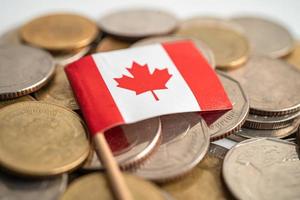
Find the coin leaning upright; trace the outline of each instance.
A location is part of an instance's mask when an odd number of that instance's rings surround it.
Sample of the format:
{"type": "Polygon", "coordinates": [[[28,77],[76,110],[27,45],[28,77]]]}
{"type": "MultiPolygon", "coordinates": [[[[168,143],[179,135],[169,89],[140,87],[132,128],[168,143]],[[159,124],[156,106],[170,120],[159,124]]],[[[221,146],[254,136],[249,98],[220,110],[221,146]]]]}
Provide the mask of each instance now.
{"type": "Polygon", "coordinates": [[[39,89],[49,81],[53,74],[55,69],[53,59],[50,54],[42,50],[31,47],[20,45],[0,45],[0,100],[9,99],[25,95],[33,92],[39,89]]]}
{"type": "Polygon", "coordinates": [[[4,107],[0,111],[0,165],[9,170],[16,173],[29,176],[48,176],[60,174],[71,170],[77,167],[85,160],[89,152],[89,143],[86,134],[86,130],[84,124],[76,114],[69,110],[62,107],[51,104],[36,102],[23,102],[4,107]]]}

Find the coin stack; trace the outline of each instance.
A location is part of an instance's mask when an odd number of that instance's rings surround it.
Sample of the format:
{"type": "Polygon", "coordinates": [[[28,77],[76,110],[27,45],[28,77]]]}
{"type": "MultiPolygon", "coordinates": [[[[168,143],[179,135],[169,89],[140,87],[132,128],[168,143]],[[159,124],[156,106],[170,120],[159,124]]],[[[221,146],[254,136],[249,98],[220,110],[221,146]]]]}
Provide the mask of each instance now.
{"type": "Polygon", "coordinates": [[[120,167],[124,172],[124,178],[134,199],[198,200],[205,199],[299,199],[300,173],[299,147],[296,143],[300,144],[300,92],[300,43],[296,45],[292,36],[283,26],[272,20],[250,16],[240,16],[227,19],[205,16],[197,16],[180,21],[172,14],[160,10],[130,9],[117,11],[106,15],[99,19],[97,23],[79,14],[65,13],[51,14],[33,19],[19,28],[9,31],[0,38],[0,199],[25,200],[49,199],[70,200],[114,199],[113,195],[104,173],[103,168],[90,143],[85,123],[64,71],[66,65],[89,53],[110,51],[164,42],[174,42],[180,40],[191,40],[217,74],[233,106],[231,110],[222,115],[187,113],[167,115],[113,128],[105,132],[105,137],[120,167]],[[229,150],[213,143],[214,141],[225,138],[240,142],[229,150]]]}

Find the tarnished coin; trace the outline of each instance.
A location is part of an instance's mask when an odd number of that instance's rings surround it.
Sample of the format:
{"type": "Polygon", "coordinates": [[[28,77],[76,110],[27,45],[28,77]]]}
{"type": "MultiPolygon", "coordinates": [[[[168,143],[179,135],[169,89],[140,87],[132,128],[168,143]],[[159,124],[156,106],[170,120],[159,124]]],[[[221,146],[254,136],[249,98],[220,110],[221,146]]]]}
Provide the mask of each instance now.
{"type": "Polygon", "coordinates": [[[35,96],[37,100],[55,104],[63,106],[69,108],[73,110],[78,110],[79,108],[75,98],[71,87],[64,71],[64,67],[62,66],[57,66],[56,69],[54,78],[44,87],[35,93],[35,96]]]}
{"type": "Polygon", "coordinates": [[[61,51],[77,49],[88,45],[97,37],[98,33],[98,29],[96,24],[92,21],[86,17],[74,14],[69,13],[61,14],[52,14],[44,16],[34,19],[23,26],[20,31],[20,35],[23,40],[28,43],[35,46],[49,50],[54,51],[61,51]]]}
{"type": "Polygon", "coordinates": [[[284,58],[286,61],[294,66],[299,70],[300,70],[300,42],[298,42],[296,46],[295,47],[295,48],[292,53],[288,55],[288,56],[284,58]]]}
{"type": "Polygon", "coordinates": [[[252,16],[243,16],[239,17],[236,17],[231,20],[244,28],[247,37],[250,43],[252,49],[252,53],[257,54],[261,54],[269,56],[276,58],[284,56],[288,54],[293,50],[294,46],[294,42],[292,36],[286,28],[276,22],[267,19],[259,18],[252,16]]]}
{"type": "Polygon", "coordinates": [[[158,43],[166,42],[170,42],[184,40],[191,40],[206,59],[210,65],[211,67],[215,68],[215,61],[214,56],[212,52],[208,46],[202,42],[197,39],[189,37],[174,36],[174,35],[172,36],[160,36],[152,37],[140,40],[133,44],[132,47],[148,45],[158,43]]]}
{"type": "Polygon", "coordinates": [[[163,11],[143,9],[139,9],[137,10],[123,10],[116,12],[112,13],[102,17],[99,22],[100,28],[105,32],[111,35],[122,38],[127,39],[138,39],[151,36],[158,35],[163,35],[168,34],[174,31],[177,27],[177,19],[171,14],[167,12],[163,11]]]}
{"type": "Polygon", "coordinates": [[[0,199],[3,200],[54,200],[58,199],[65,190],[67,186],[68,178],[66,174],[58,177],[45,179],[36,180],[28,179],[23,179],[6,175],[4,174],[0,174],[0,199]]]}
{"type": "Polygon", "coordinates": [[[211,124],[208,129],[210,136],[211,141],[217,140],[223,138],[240,129],[244,122],[248,114],[249,110],[249,102],[247,97],[241,86],[238,82],[224,74],[225,73],[218,72],[218,76],[233,106],[233,108],[229,111],[228,111],[211,124]]]}
{"type": "Polygon", "coordinates": [[[227,71],[227,74],[237,80],[243,87],[250,100],[250,113],[254,114],[270,116],[280,116],[300,110],[300,95],[299,91],[300,85],[300,72],[290,65],[283,61],[263,56],[252,56],[245,66],[235,70],[227,71]]]}
{"type": "MultiPolygon", "coordinates": [[[[179,179],[165,184],[162,184],[161,187],[168,192],[178,200],[205,200],[209,199],[211,200],[228,199],[232,199],[231,195],[226,189],[222,183],[221,173],[222,163],[223,158],[219,158],[219,156],[215,156],[209,152],[205,157],[190,173],[179,179]]],[[[225,154],[228,150],[219,146],[217,147],[219,152],[220,150],[221,154],[225,154]]],[[[215,149],[211,151],[215,153],[215,149]]]]}
{"type": "MultiPolygon", "coordinates": [[[[136,167],[150,155],[158,146],[160,142],[161,136],[161,123],[159,117],[150,119],[135,123],[114,128],[106,132],[105,133],[106,139],[112,150],[116,160],[119,164],[122,169],[127,169],[136,167]]],[[[90,170],[96,170],[103,169],[102,165],[99,161],[96,154],[93,150],[91,155],[84,164],[83,169],[90,170]]]]}
{"type": "Polygon", "coordinates": [[[64,66],[73,62],[74,62],[79,59],[85,55],[89,52],[91,48],[90,46],[87,46],[76,50],[74,50],[70,52],[52,52],[53,57],[56,64],[58,65],[62,65],[64,66]]]}
{"type": "Polygon", "coordinates": [[[270,199],[274,200],[291,199],[300,199],[300,194],[299,190],[300,186],[300,163],[297,146],[293,143],[290,143],[283,140],[268,138],[262,138],[258,139],[252,139],[246,140],[236,145],[236,146],[229,150],[225,157],[222,170],[224,179],[227,186],[237,199],[249,200],[258,199],[270,199]]]}
{"type": "Polygon", "coordinates": [[[108,36],[101,40],[96,48],[96,52],[104,52],[109,51],[122,49],[127,48],[131,45],[131,43],[108,36]]]}
{"type": "Polygon", "coordinates": [[[53,59],[50,54],[42,50],[26,46],[16,45],[10,45],[6,44],[4,45],[0,45],[0,100],[13,98],[26,95],[39,89],[49,81],[53,74],[55,68],[54,64],[53,59]]]}
{"type": "Polygon", "coordinates": [[[176,34],[177,35],[194,37],[204,42],[211,48],[213,53],[215,57],[216,63],[217,68],[224,69],[236,68],[236,67],[240,66],[247,61],[249,54],[249,47],[248,42],[241,32],[231,27],[231,25],[224,25],[225,22],[211,19],[203,18],[205,19],[198,18],[191,20],[183,21],[176,34]]]}
{"type": "MultiPolygon", "coordinates": [[[[113,200],[115,199],[111,190],[109,183],[105,174],[97,172],[99,173],[93,173],[82,177],[77,179],[73,182],[70,185],[66,191],[59,200],[81,200],[85,199],[92,200],[113,200]]],[[[123,174],[128,187],[132,195],[134,200],[164,200],[163,196],[161,193],[159,188],[150,182],[148,182],[137,177],[127,174],[123,174]]]]}
{"type": "Polygon", "coordinates": [[[31,176],[47,176],[60,174],[78,167],[86,158],[89,152],[89,143],[86,134],[86,130],[84,125],[80,118],[74,113],[62,107],[51,104],[36,102],[22,102],[5,107],[0,110],[0,160],[1,166],[16,173],[31,176]]]}
{"type": "Polygon", "coordinates": [[[159,182],[163,182],[177,178],[187,173],[199,163],[207,152],[209,144],[209,136],[207,128],[204,122],[198,114],[194,113],[187,113],[183,114],[169,115],[161,117],[162,123],[162,143],[159,148],[149,159],[145,161],[145,164],[135,171],[134,174],[153,181],[159,182]]]}
{"type": "Polygon", "coordinates": [[[273,116],[264,116],[251,114],[249,115],[248,116],[243,126],[247,128],[258,129],[277,129],[289,126],[294,119],[300,116],[300,112],[298,111],[293,113],[292,113],[281,116],[277,116],[271,117],[273,116]]]}
{"type": "Polygon", "coordinates": [[[0,101],[0,109],[6,106],[16,103],[26,101],[35,101],[35,100],[32,96],[28,95],[27,95],[13,99],[5,100],[0,101]]]}

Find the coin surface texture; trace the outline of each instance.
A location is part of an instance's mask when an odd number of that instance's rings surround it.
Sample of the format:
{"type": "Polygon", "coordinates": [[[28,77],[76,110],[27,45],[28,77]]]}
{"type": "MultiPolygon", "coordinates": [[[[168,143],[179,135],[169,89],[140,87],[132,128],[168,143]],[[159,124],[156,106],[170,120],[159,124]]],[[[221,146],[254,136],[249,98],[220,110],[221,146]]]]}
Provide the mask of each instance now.
{"type": "Polygon", "coordinates": [[[225,183],[237,199],[242,199],[246,200],[255,199],[299,199],[300,195],[299,191],[300,185],[300,162],[297,147],[294,143],[287,142],[283,140],[267,138],[261,138],[257,139],[251,139],[243,141],[235,146],[226,154],[223,165],[222,172],[225,183]]]}
{"type": "Polygon", "coordinates": [[[16,173],[31,176],[47,176],[59,174],[74,169],[84,161],[88,155],[89,151],[89,143],[86,135],[86,131],[83,123],[77,115],[71,111],[62,107],[51,104],[36,102],[23,102],[4,107],[0,111],[0,164],[7,169],[16,173]]]}
{"type": "Polygon", "coordinates": [[[61,176],[52,178],[38,180],[24,179],[14,177],[3,174],[0,174],[0,199],[3,200],[42,200],[40,199],[47,200],[54,200],[59,198],[59,197],[64,191],[67,186],[68,176],[65,174],[61,176]]]}
{"type": "Polygon", "coordinates": [[[49,81],[53,74],[55,68],[54,64],[53,59],[50,54],[42,50],[26,46],[16,45],[10,45],[6,44],[4,45],[0,45],[0,100],[13,98],[25,95],[35,91],[39,89],[49,81]]]}
{"type": "Polygon", "coordinates": [[[232,19],[232,21],[238,24],[244,28],[247,37],[250,43],[252,50],[252,54],[260,54],[276,58],[284,56],[288,54],[293,50],[294,46],[294,42],[292,36],[286,28],[279,24],[270,20],[266,19],[248,16],[237,17],[232,19]]]}
{"type": "Polygon", "coordinates": [[[212,68],[215,68],[215,61],[213,53],[207,45],[197,39],[189,37],[185,37],[177,36],[171,35],[173,36],[159,36],[146,38],[138,41],[132,45],[132,47],[149,45],[151,44],[160,43],[171,42],[183,40],[191,40],[199,51],[200,51],[205,58],[208,62],[212,68]]]}
{"type": "MultiPolygon", "coordinates": [[[[79,178],[73,182],[59,200],[80,200],[84,199],[93,200],[113,200],[115,199],[111,191],[110,186],[105,175],[105,174],[97,172],[98,173],[93,173],[79,178]]],[[[134,176],[127,174],[123,174],[128,187],[132,195],[134,200],[164,200],[164,198],[160,191],[158,187],[151,183],[134,176]]]]}
{"type": "Polygon", "coordinates": [[[230,27],[230,25],[227,26],[223,25],[225,21],[220,21],[218,24],[218,20],[211,20],[201,19],[191,21],[187,20],[186,25],[184,20],[175,35],[188,36],[194,37],[202,41],[208,45],[211,49],[214,55],[216,62],[216,67],[222,69],[235,68],[240,66],[247,61],[249,54],[249,45],[247,40],[240,31],[230,27]]]}
{"type": "Polygon", "coordinates": [[[209,135],[205,124],[198,114],[192,113],[187,113],[183,114],[169,115],[161,117],[162,123],[162,143],[157,151],[149,159],[145,161],[145,164],[136,170],[134,174],[153,181],[162,182],[177,178],[188,172],[198,164],[207,152],[209,144],[209,135]]]}
{"type": "MultiPolygon", "coordinates": [[[[161,123],[159,118],[154,118],[138,122],[133,124],[125,125],[111,129],[105,133],[106,139],[112,150],[116,160],[119,164],[122,169],[133,168],[137,166],[149,156],[158,146],[160,142],[161,136],[161,123]]],[[[93,151],[91,156],[88,158],[82,169],[93,170],[104,169],[98,158],[95,152],[93,151]]]]}
{"type": "Polygon", "coordinates": [[[96,48],[96,52],[104,52],[116,50],[128,48],[131,44],[130,42],[122,41],[124,40],[119,40],[119,39],[108,36],[101,40],[96,48]]]}
{"type": "Polygon", "coordinates": [[[26,101],[35,101],[35,100],[32,96],[28,95],[27,95],[13,99],[5,100],[0,101],[0,109],[6,106],[16,103],[26,101]]]}
{"type": "Polygon", "coordinates": [[[176,29],[177,25],[177,19],[171,14],[167,12],[154,10],[142,9],[140,10],[123,10],[116,12],[112,13],[102,17],[99,22],[100,28],[105,32],[112,35],[123,38],[132,39],[137,39],[157,35],[164,35],[170,33],[176,29]]]}
{"type": "Polygon", "coordinates": [[[270,116],[279,116],[294,112],[300,109],[300,95],[299,91],[300,85],[300,72],[290,65],[283,61],[262,56],[252,56],[245,66],[235,70],[227,71],[228,76],[229,75],[240,83],[244,89],[250,100],[250,113],[254,114],[270,116]]]}
{"type": "Polygon", "coordinates": [[[295,48],[292,53],[288,55],[288,56],[284,58],[286,61],[294,66],[299,70],[300,70],[300,42],[298,42],[295,47],[295,48]]]}
{"type": "Polygon", "coordinates": [[[223,73],[219,72],[218,76],[231,102],[233,106],[233,108],[225,113],[210,125],[208,129],[210,136],[210,140],[212,141],[223,138],[240,129],[244,122],[248,114],[249,108],[249,102],[247,97],[240,84],[236,81],[223,73]]]}
{"type": "Polygon", "coordinates": [[[64,66],[73,62],[74,62],[79,59],[85,55],[89,52],[91,48],[90,46],[86,46],[79,49],[74,50],[69,52],[52,52],[53,57],[56,64],[64,66]]]}
{"type": "Polygon", "coordinates": [[[39,17],[32,20],[27,23],[21,28],[20,33],[21,38],[26,42],[32,45],[49,50],[56,51],[62,51],[76,49],[89,45],[98,35],[98,29],[96,24],[92,21],[82,16],[74,14],[69,13],[61,14],[58,13],[39,17]]]}
{"type": "Polygon", "coordinates": [[[50,103],[62,106],[69,108],[73,110],[78,110],[79,108],[75,98],[71,87],[64,71],[64,67],[62,66],[57,66],[56,69],[54,77],[48,84],[38,91],[35,94],[36,99],[40,101],[44,101],[50,103]]]}

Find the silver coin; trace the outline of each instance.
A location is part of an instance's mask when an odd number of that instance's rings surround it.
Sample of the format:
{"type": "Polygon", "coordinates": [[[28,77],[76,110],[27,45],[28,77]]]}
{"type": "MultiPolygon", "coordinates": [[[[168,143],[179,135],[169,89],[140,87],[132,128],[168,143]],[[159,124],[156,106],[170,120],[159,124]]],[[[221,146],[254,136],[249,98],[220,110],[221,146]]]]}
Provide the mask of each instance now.
{"type": "MultiPolygon", "coordinates": [[[[114,128],[105,133],[109,145],[112,150],[116,160],[119,164],[122,169],[129,169],[137,167],[143,161],[156,149],[160,142],[161,136],[161,123],[159,117],[150,119],[135,123],[114,128]]],[[[83,167],[83,169],[88,170],[96,170],[103,169],[102,165],[98,159],[96,154],[93,150],[91,155],[86,162],[83,167]]]]}
{"type": "Polygon", "coordinates": [[[87,46],[80,49],[73,51],[75,52],[70,52],[68,53],[64,52],[52,54],[55,62],[57,65],[61,65],[64,66],[69,64],[79,59],[85,55],[89,52],[91,48],[90,46],[87,46]]]}
{"type": "Polygon", "coordinates": [[[275,117],[269,116],[264,116],[251,114],[249,115],[248,116],[243,126],[247,128],[258,129],[277,129],[286,127],[296,118],[300,116],[300,112],[298,111],[293,113],[292,113],[281,116],[273,116],[275,117]]]}
{"type": "Polygon", "coordinates": [[[274,58],[282,57],[288,54],[293,50],[294,46],[294,41],[292,36],[286,28],[279,24],[273,21],[266,19],[248,16],[237,17],[232,19],[232,21],[238,24],[243,27],[245,31],[244,31],[247,37],[250,42],[251,47],[254,54],[261,54],[273,57],[274,58]]]}
{"type": "Polygon", "coordinates": [[[0,99],[8,99],[26,95],[39,89],[49,81],[53,74],[55,69],[55,67],[52,56],[44,51],[31,47],[19,45],[10,45],[6,44],[4,45],[0,45],[0,99]]]}
{"type": "Polygon", "coordinates": [[[194,43],[197,48],[203,55],[206,59],[207,60],[211,67],[215,68],[216,66],[214,56],[210,48],[204,43],[198,39],[193,38],[191,37],[173,36],[155,36],[157,37],[152,37],[140,40],[135,43],[130,47],[134,47],[141,46],[152,44],[166,42],[170,42],[184,40],[190,40],[194,43]]]}
{"type": "Polygon", "coordinates": [[[232,148],[226,155],[223,164],[223,177],[226,184],[237,199],[249,200],[258,199],[270,199],[274,200],[285,199],[300,199],[300,194],[299,190],[300,186],[300,163],[297,146],[295,144],[287,142],[283,140],[268,138],[261,138],[257,139],[251,139],[243,141],[232,148]]]}
{"type": "Polygon", "coordinates": [[[252,56],[249,60],[246,65],[235,70],[225,72],[241,84],[249,98],[250,102],[250,113],[269,116],[280,116],[300,110],[300,95],[299,91],[300,85],[300,72],[292,66],[283,61],[262,56],[252,56]]]}
{"type": "Polygon", "coordinates": [[[43,179],[39,180],[23,179],[2,174],[0,174],[0,199],[3,200],[57,200],[67,187],[68,177],[66,174],[55,178],[43,179]]]}
{"type": "Polygon", "coordinates": [[[202,159],[208,150],[209,142],[209,136],[206,125],[199,115],[195,113],[185,113],[183,114],[169,115],[161,117],[162,123],[162,143],[159,148],[145,163],[145,164],[132,173],[136,175],[157,182],[163,182],[177,178],[185,174],[195,167],[202,159]]]}
{"type": "Polygon", "coordinates": [[[100,19],[99,23],[101,30],[109,34],[119,37],[130,39],[137,39],[157,35],[164,35],[174,31],[177,26],[177,19],[171,14],[167,12],[161,11],[152,10],[144,9],[140,9],[136,10],[123,10],[113,13],[109,14],[105,16],[100,19]]]}
{"type": "Polygon", "coordinates": [[[297,129],[300,123],[300,121],[299,119],[295,119],[289,126],[279,129],[270,130],[264,129],[266,130],[251,129],[247,128],[243,128],[235,133],[237,135],[241,136],[245,138],[267,137],[278,138],[283,138],[288,136],[294,133],[297,129]]]}
{"type": "Polygon", "coordinates": [[[249,102],[247,97],[241,86],[238,82],[231,78],[225,75],[224,73],[218,72],[218,76],[221,81],[226,92],[233,106],[232,110],[228,111],[211,124],[209,127],[210,140],[213,141],[223,138],[240,129],[246,118],[248,114],[249,110],[249,102]]]}
{"type": "Polygon", "coordinates": [[[229,150],[221,146],[211,143],[210,144],[208,154],[223,160],[225,156],[228,151],[229,150]]]}
{"type": "Polygon", "coordinates": [[[0,36],[0,44],[9,44],[16,45],[21,44],[21,40],[19,36],[19,28],[14,28],[10,30],[5,32],[5,33],[0,36]]]}

